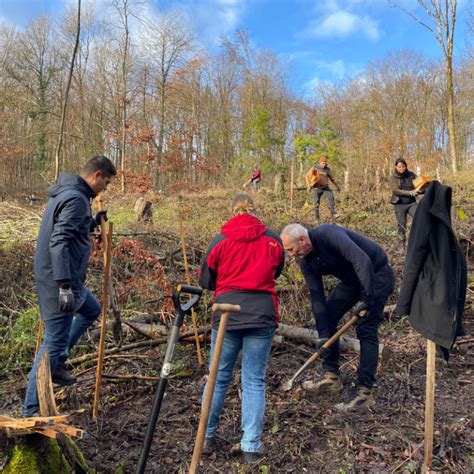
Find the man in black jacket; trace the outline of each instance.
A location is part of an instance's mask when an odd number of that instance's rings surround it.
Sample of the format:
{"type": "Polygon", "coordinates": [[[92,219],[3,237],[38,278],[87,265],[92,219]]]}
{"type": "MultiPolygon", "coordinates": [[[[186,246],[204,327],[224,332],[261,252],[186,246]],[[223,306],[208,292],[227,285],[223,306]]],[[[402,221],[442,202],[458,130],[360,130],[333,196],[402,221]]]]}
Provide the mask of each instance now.
{"type": "MultiPolygon", "coordinates": [[[[298,224],[290,224],[283,229],[281,236],[285,249],[291,257],[296,257],[309,288],[313,313],[315,317],[319,337],[325,340],[335,334],[339,322],[346,312],[357,304],[355,311],[356,315],[366,310],[366,315],[361,318],[356,327],[357,336],[360,341],[360,361],[358,371],[357,395],[350,402],[337,404],[336,409],[343,411],[351,411],[373,405],[372,388],[375,381],[378,358],[378,328],[386,301],[394,288],[394,276],[385,253],[379,245],[356,232],[331,224],[325,224],[309,230],[298,224]],[[322,275],[331,275],[341,280],[326,299],[322,275]]],[[[305,382],[302,387],[311,391],[337,393],[343,389],[339,374],[339,342],[322,354],[324,375],[318,382],[305,382]]]]}
{"type": "Polygon", "coordinates": [[[105,211],[99,212],[94,218],[91,214],[91,200],[108,186],[116,174],[116,168],[106,156],[95,156],[83,166],[80,175],[61,173],[58,182],[48,190],[49,198],[40,227],[34,263],[36,284],[40,309],[40,314],[45,326],[44,341],[39,350],[30,373],[23,410],[24,416],[31,416],[37,413],[39,406],[36,385],[36,374],[39,363],[45,351],[48,350],[53,382],[63,385],[73,384],[76,380],[75,376],[68,371],[65,364],[69,351],[101,313],[101,306],[84,284],[91,250],[90,232],[99,224],[102,214],[106,219],[105,211]]]}

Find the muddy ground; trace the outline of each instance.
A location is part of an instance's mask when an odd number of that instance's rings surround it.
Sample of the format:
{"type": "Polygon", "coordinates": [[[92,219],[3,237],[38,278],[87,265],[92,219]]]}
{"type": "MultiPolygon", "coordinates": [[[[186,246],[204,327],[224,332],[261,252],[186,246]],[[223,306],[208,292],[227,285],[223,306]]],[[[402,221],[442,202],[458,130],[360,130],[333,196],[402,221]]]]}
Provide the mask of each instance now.
{"type": "MultiPolygon", "coordinates": [[[[366,413],[343,415],[333,409],[333,403],[350,398],[358,357],[355,353],[343,353],[341,364],[345,390],[333,400],[306,394],[297,383],[290,393],[281,392],[280,385],[300,367],[310,353],[310,347],[289,342],[273,347],[268,372],[267,407],[263,440],[268,454],[256,467],[243,466],[235,446],[240,440],[240,370],[236,372],[221,420],[220,431],[222,447],[218,454],[202,456],[201,472],[339,472],[417,472],[422,460],[425,370],[424,340],[410,329],[406,319],[386,321],[382,328],[383,351],[375,394],[377,404],[366,413]]],[[[92,422],[89,415],[94,385],[94,369],[85,370],[79,377],[79,384],[57,391],[61,411],[85,407],[87,412],[75,417],[75,424],[86,429],[91,437],[78,443],[91,466],[101,473],[134,472],[139,457],[157,383],[138,380],[106,379],[102,392],[100,413],[97,423],[92,422]]],[[[434,470],[441,472],[474,472],[473,456],[474,426],[472,419],[474,370],[472,362],[472,337],[460,338],[448,364],[438,357],[437,366],[434,454],[434,470]]],[[[161,473],[187,472],[191,458],[200,414],[200,399],[206,370],[197,368],[197,359],[193,344],[178,345],[174,360],[179,369],[170,379],[160,414],[146,472],[161,473]]],[[[120,375],[156,375],[160,372],[165,346],[126,353],[129,357],[107,358],[105,372],[120,375]]],[[[23,393],[20,382],[14,390],[10,385],[8,401],[1,409],[16,412],[23,393]]],[[[314,377],[322,370],[317,363],[302,379],[314,377]]],[[[465,321],[472,334],[473,319],[470,313],[465,321]]]]}

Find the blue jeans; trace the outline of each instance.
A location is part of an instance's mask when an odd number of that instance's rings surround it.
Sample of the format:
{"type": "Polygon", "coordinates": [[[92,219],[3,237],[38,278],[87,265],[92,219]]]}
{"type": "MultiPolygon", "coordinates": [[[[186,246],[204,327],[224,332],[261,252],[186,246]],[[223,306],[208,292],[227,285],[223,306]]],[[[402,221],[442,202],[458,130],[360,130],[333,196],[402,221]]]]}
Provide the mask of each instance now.
{"type": "MultiPolygon", "coordinates": [[[[215,436],[228,387],[232,379],[233,370],[238,354],[242,350],[242,414],[241,423],[243,434],[241,441],[241,450],[248,452],[258,452],[261,447],[260,440],[263,429],[263,424],[265,408],[265,376],[275,328],[259,328],[255,329],[229,330],[225,334],[213,398],[205,437],[211,437],[215,436]]],[[[213,355],[217,330],[212,329],[211,360],[213,355]]]]}
{"type": "Polygon", "coordinates": [[[47,320],[44,321],[45,329],[44,339],[36,357],[29,375],[23,411],[24,416],[30,416],[39,410],[39,404],[36,383],[36,374],[39,363],[46,349],[48,350],[50,362],[51,372],[53,375],[57,370],[57,368],[64,364],[69,354],[70,350],[93,322],[97,319],[101,312],[101,306],[88,289],[87,295],[83,304],[78,308],[74,314],[67,314],[63,317],[47,320]]]}

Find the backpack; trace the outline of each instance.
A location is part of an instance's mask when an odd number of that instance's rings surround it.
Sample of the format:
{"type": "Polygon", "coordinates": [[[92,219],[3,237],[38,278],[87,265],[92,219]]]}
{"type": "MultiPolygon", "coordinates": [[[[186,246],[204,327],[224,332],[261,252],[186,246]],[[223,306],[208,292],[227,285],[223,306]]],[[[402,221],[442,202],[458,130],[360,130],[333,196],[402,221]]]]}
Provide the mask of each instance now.
{"type": "Polygon", "coordinates": [[[321,173],[319,169],[312,167],[306,174],[305,178],[308,192],[317,185],[320,179],[321,175],[321,173]]]}

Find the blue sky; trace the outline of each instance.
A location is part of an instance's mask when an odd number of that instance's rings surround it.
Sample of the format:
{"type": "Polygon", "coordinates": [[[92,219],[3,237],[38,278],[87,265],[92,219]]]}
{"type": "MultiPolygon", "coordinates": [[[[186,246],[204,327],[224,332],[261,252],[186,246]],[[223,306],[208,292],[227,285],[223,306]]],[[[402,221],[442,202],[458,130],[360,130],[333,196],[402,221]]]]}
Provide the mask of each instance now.
{"type": "MultiPolygon", "coordinates": [[[[386,56],[389,51],[412,49],[434,59],[441,58],[441,48],[431,32],[410,18],[399,9],[390,7],[386,0],[182,0],[154,0],[156,10],[178,7],[186,12],[194,28],[196,37],[205,49],[216,50],[222,35],[231,35],[236,28],[247,30],[253,43],[257,46],[271,49],[283,59],[290,61],[294,87],[304,93],[311,89],[311,85],[321,81],[336,82],[360,73],[368,63],[386,56]]],[[[55,17],[60,16],[68,4],[75,4],[75,0],[0,0],[0,21],[21,28],[41,13],[48,13],[55,17]]],[[[456,24],[456,56],[464,48],[468,0],[458,0],[458,20],[456,24]]],[[[413,12],[421,18],[427,19],[416,0],[395,0],[398,4],[413,12]]],[[[100,6],[107,0],[95,0],[100,6]]]]}

